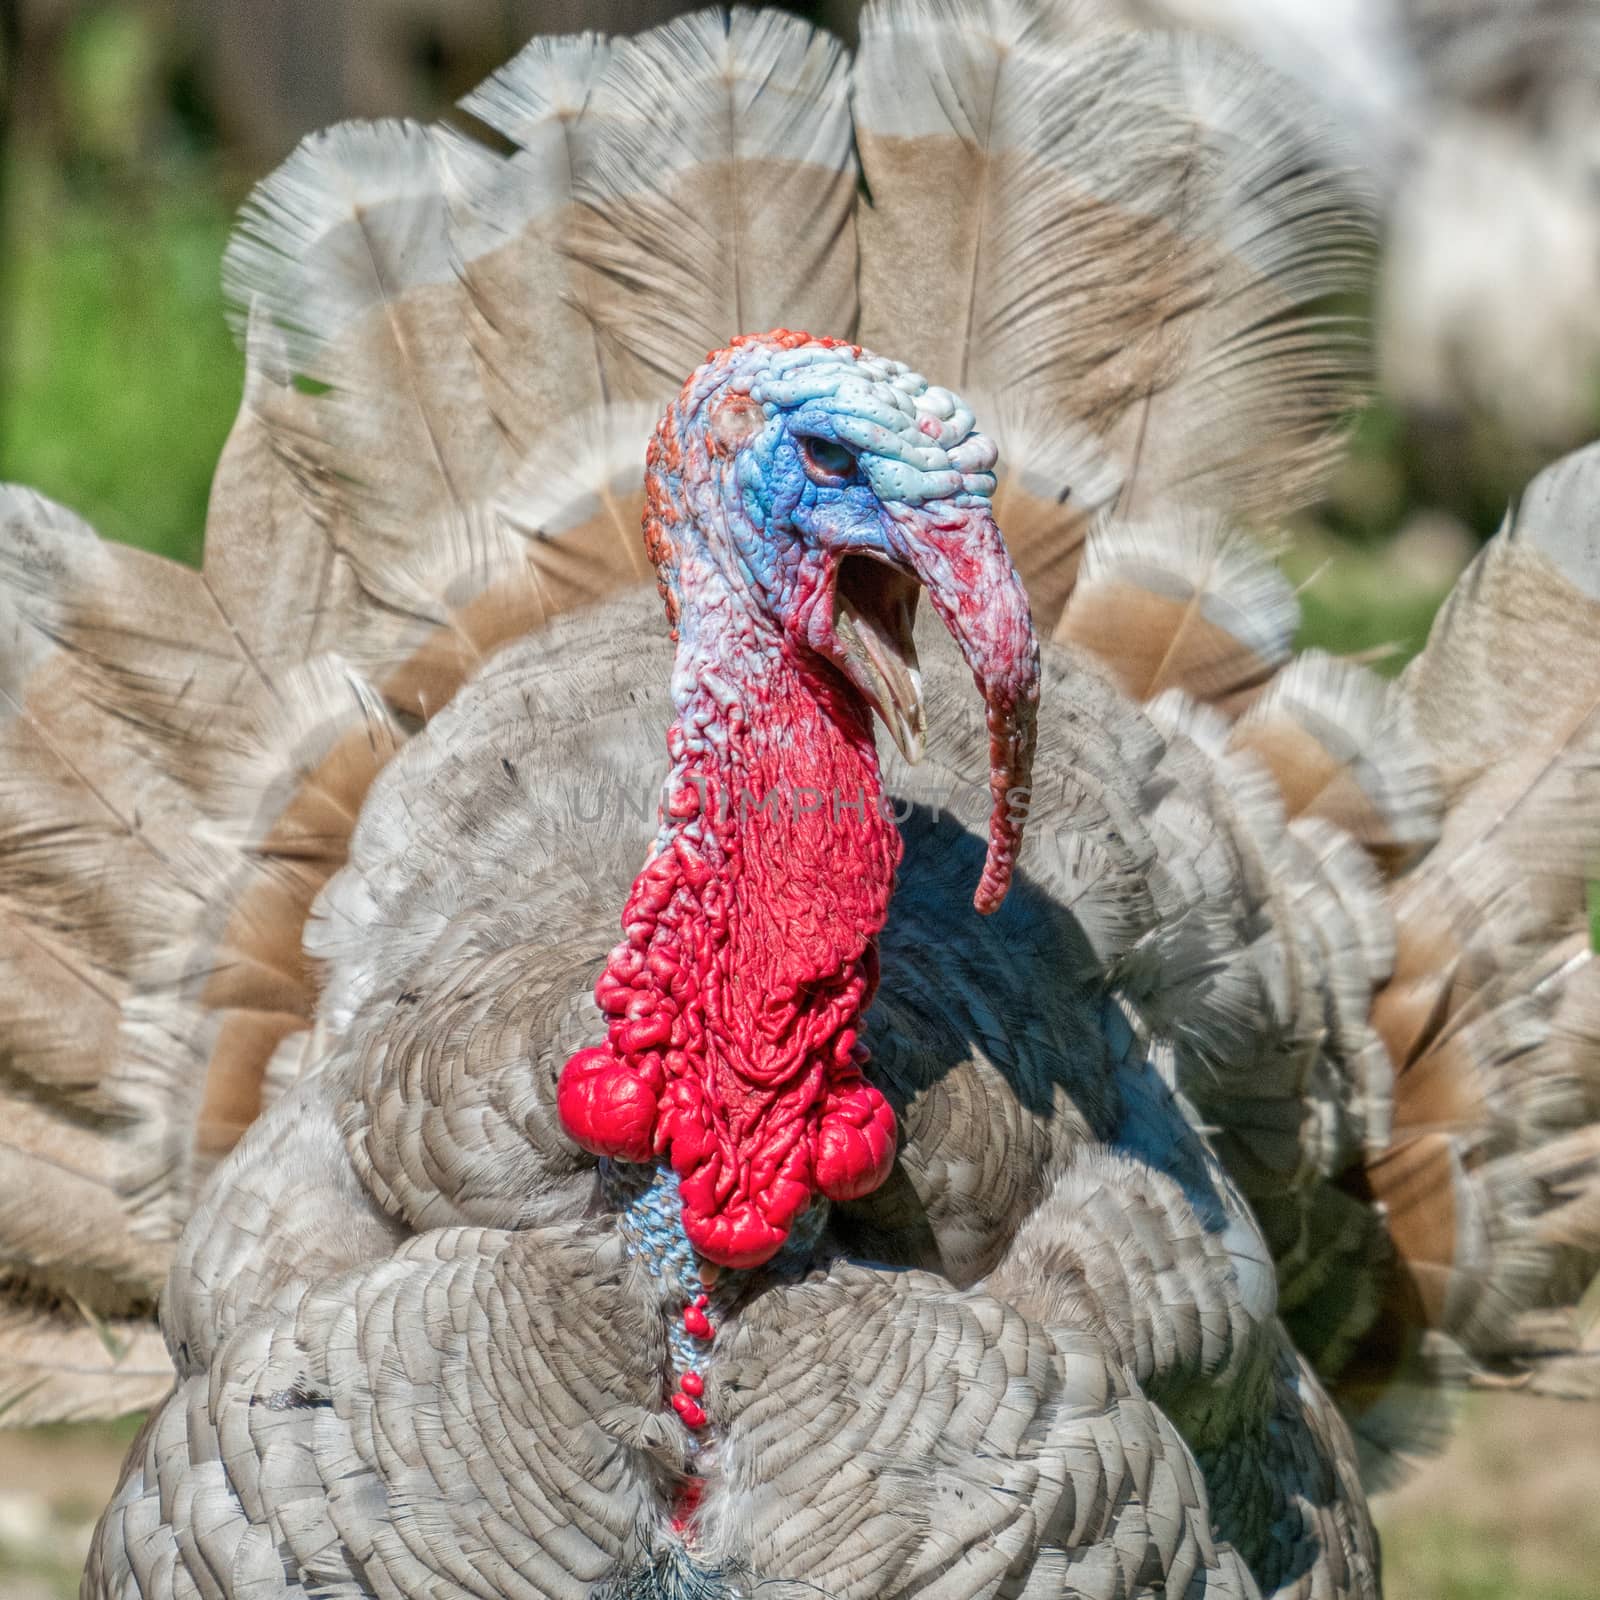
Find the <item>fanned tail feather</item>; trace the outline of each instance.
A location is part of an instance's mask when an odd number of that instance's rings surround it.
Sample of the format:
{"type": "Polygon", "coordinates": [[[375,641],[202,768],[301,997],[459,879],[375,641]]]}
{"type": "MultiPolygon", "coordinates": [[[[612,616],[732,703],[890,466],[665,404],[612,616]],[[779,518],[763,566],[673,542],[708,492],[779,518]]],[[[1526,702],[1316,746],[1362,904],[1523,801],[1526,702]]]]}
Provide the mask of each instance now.
{"type": "Polygon", "coordinates": [[[997,499],[1042,632],[1054,629],[1071,590],[1082,541],[1101,508],[1144,519],[1171,505],[1270,523],[1313,497],[1339,450],[1339,421],[1359,395],[1363,341],[1329,314],[1330,297],[1363,283],[1369,270],[1370,196],[1349,166],[1328,156],[1338,145],[1260,65],[1210,40],[1132,33],[1090,39],[1070,11],[1001,1],[903,0],[866,11],[856,75],[856,130],[870,202],[860,214],[864,342],[899,353],[936,381],[980,394],[1027,395],[995,411],[1003,475],[997,499]]]}
{"type": "Polygon", "coordinates": [[[1600,1064],[1584,887],[1600,852],[1597,736],[1596,450],[1543,476],[1442,612],[1427,650],[1396,689],[1358,666],[1310,653],[1284,665],[1294,605],[1263,554],[1213,522],[1172,515],[1099,530],[1058,631],[1067,644],[1100,658],[1167,740],[1146,820],[1166,908],[1110,969],[1261,1220],[1279,1268],[1281,1312],[1351,1418],[1375,1482],[1442,1435],[1449,1388],[1497,1373],[1565,1393],[1594,1392],[1593,1316],[1579,1314],[1600,1263],[1600,1064]]]}
{"type": "Polygon", "coordinates": [[[740,334],[785,325],[840,337],[853,337],[858,319],[855,217],[857,176],[852,141],[847,58],[837,41],[775,11],[738,8],[728,13],[700,12],[618,45],[594,92],[590,112],[606,121],[608,135],[585,171],[579,192],[582,208],[566,246],[584,271],[585,312],[616,353],[621,370],[644,388],[669,393],[713,351],[740,334]]]}
{"type": "Polygon", "coordinates": [[[1092,653],[1111,668],[1120,688],[1136,701],[1153,700],[1174,686],[1201,700],[1233,708],[1258,689],[1287,663],[1299,614],[1292,588],[1259,539],[1211,514],[1188,513],[1149,526],[1115,519],[1105,524],[1090,538],[1078,579],[1056,633],[1056,639],[1092,653]]]}
{"type": "Polygon", "coordinates": [[[1517,1370],[1537,1385],[1546,1367],[1565,1366],[1569,1387],[1583,1341],[1564,1347],[1550,1335],[1600,1269],[1600,1065],[1595,1024],[1596,960],[1589,942],[1587,886],[1600,856],[1600,451],[1590,446],[1541,474],[1441,612],[1425,649],[1404,680],[1417,725],[1440,770],[1447,807],[1440,843],[1398,893],[1400,943],[1423,942],[1439,972],[1426,1013],[1417,1006],[1397,1080],[1397,1123],[1421,1141],[1453,1138],[1461,1170],[1433,1202],[1446,1215],[1475,1189],[1502,1202],[1477,1206],[1495,1250],[1456,1273],[1461,1338],[1476,1360],[1517,1370]],[[1545,1329],[1540,1340],[1522,1335],[1529,1314],[1545,1329]],[[1463,908],[1441,927],[1439,905],[1463,908]]]}

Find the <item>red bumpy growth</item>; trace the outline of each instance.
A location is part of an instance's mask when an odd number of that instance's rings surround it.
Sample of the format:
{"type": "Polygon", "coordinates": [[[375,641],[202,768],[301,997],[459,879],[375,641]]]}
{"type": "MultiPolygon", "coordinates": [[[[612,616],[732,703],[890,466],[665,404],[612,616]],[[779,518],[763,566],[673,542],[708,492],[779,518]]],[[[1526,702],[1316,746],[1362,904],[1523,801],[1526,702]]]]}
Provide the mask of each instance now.
{"type": "MultiPolygon", "coordinates": [[[[882,1184],[894,1159],[896,1119],[881,1093],[863,1079],[858,1025],[877,982],[876,937],[885,920],[901,841],[882,811],[875,753],[864,713],[829,669],[784,662],[730,716],[722,739],[679,761],[664,843],[638,876],[623,915],[626,940],[615,948],[596,986],[596,1001],[609,1020],[606,1044],[574,1054],[560,1077],[558,1109],[567,1132],[586,1150],[634,1163],[666,1157],[679,1176],[685,1232],[701,1256],[728,1267],[753,1267],[774,1255],[814,1191],[837,1201],[857,1197],[882,1184]]],[[[683,737],[676,727],[668,746],[683,757],[683,737]]]]}

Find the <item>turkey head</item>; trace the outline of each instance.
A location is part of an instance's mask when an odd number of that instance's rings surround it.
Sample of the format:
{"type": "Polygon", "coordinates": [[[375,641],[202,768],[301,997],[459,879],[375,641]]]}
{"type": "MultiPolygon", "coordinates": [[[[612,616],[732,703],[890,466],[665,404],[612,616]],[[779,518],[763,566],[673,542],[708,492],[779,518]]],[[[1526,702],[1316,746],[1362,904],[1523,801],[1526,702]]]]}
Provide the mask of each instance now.
{"type": "Polygon", "coordinates": [[[974,905],[992,912],[1006,896],[1025,815],[1038,689],[1038,651],[1025,595],[991,512],[995,450],[959,399],[905,368],[846,343],[783,330],[736,340],[692,375],[657,427],[648,453],[645,535],[677,643],[660,832],[623,910],[623,933],[595,988],[609,1036],[565,1064],[557,1102],[565,1129],[584,1149],[625,1162],[667,1161],[678,1176],[685,1233],[702,1257],[723,1266],[752,1267],[773,1257],[815,1192],[840,1201],[870,1192],[886,1178],[896,1150],[894,1112],[862,1073],[859,1023],[877,984],[877,949],[901,848],[883,797],[870,721],[876,711],[909,759],[916,759],[925,729],[911,622],[923,589],[968,661],[985,702],[991,749],[989,848],[974,905]]]}

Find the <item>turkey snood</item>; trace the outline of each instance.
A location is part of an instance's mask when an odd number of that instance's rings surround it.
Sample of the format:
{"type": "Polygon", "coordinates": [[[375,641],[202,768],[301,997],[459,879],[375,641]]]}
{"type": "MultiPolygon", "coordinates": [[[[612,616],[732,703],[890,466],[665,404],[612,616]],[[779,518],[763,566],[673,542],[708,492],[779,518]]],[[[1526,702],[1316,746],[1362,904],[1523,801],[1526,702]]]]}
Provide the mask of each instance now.
{"type": "Polygon", "coordinates": [[[910,760],[919,753],[924,721],[910,624],[920,587],[959,645],[987,705],[993,802],[987,859],[974,904],[987,913],[1004,899],[1020,839],[1038,690],[1038,651],[1023,590],[992,516],[994,448],[957,397],[854,345],[785,331],[737,340],[694,373],[658,425],[648,452],[645,536],[677,644],[660,831],[623,911],[623,934],[595,988],[608,1038],[567,1061],[558,1101],[565,1129],[585,1149],[626,1162],[666,1161],[678,1177],[684,1233],[702,1258],[741,1269],[769,1261],[815,1193],[839,1200],[867,1194],[887,1177],[895,1151],[895,1115],[864,1075],[858,1027],[877,983],[877,938],[886,918],[901,842],[883,801],[870,717],[876,710],[910,760]]]}

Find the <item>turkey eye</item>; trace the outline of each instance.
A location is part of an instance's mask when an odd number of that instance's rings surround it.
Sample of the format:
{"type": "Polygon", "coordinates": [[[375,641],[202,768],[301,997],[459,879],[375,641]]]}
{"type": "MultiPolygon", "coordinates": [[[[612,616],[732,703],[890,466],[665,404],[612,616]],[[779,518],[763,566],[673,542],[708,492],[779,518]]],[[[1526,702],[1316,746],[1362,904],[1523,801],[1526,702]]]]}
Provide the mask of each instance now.
{"type": "Polygon", "coordinates": [[[813,481],[832,486],[848,481],[855,476],[857,463],[854,455],[847,447],[834,441],[814,436],[801,436],[798,441],[804,465],[808,475],[813,481]]]}

